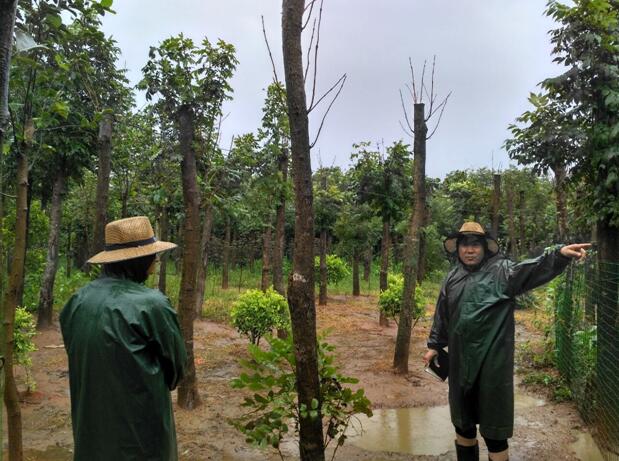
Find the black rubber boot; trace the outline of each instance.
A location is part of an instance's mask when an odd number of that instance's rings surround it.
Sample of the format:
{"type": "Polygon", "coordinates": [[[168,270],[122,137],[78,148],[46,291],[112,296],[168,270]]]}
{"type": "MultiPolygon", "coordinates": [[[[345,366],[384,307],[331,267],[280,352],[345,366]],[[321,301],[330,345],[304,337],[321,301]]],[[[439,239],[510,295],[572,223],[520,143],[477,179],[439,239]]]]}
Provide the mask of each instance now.
{"type": "Polygon", "coordinates": [[[457,461],[479,461],[479,445],[477,444],[473,446],[461,446],[456,443],[455,444],[457,457],[457,461]]]}

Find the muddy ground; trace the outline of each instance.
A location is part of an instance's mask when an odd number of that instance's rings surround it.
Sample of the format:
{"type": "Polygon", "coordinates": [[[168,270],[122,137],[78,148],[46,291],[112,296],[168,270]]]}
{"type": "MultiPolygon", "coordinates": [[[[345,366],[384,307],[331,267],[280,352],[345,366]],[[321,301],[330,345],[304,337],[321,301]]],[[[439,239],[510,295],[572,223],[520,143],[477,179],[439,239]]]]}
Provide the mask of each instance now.
{"type": "MultiPolygon", "coordinates": [[[[379,327],[375,297],[331,297],[328,306],[318,308],[318,329],[330,329],[328,341],[337,347],[335,353],[344,375],[357,377],[375,409],[440,406],[447,404],[447,387],[424,372],[421,360],[431,319],[420,320],[413,332],[409,375],[396,376],[391,369],[397,326],[379,327]]],[[[230,380],[240,374],[238,359],[246,356],[247,339],[240,337],[230,326],[199,319],[195,325],[196,362],[202,405],[192,412],[175,407],[180,458],[184,461],[197,460],[272,460],[281,459],[275,453],[246,446],[243,436],[227,423],[227,419],[240,413],[241,394],[230,387],[230,380]]],[[[67,361],[58,327],[38,335],[35,339],[38,349],[32,357],[36,392],[24,396],[23,411],[23,436],[26,459],[56,461],[71,459],[72,442],[67,361]]],[[[541,404],[516,413],[515,435],[510,442],[512,460],[578,460],[570,446],[585,428],[572,403],[556,403],[546,400],[541,404]]],[[[455,460],[453,449],[440,454],[421,456],[385,451],[367,451],[348,443],[337,452],[337,459],[354,461],[385,460],[455,460]]],[[[518,342],[538,334],[530,326],[531,311],[518,312],[518,342]]],[[[287,459],[295,459],[293,442],[286,445],[287,459]]],[[[443,436],[449,441],[453,439],[452,427],[446,425],[443,436]]],[[[530,390],[520,388],[518,392],[530,394],[530,390]]],[[[540,399],[546,396],[531,394],[540,399]]]]}

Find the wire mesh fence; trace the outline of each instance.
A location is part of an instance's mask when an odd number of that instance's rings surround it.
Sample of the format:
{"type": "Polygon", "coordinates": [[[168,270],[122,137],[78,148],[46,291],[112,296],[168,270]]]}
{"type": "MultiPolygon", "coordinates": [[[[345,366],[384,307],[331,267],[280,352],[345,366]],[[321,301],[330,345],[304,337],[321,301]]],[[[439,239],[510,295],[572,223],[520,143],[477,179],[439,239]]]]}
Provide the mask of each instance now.
{"type": "Polygon", "coordinates": [[[567,270],[555,296],[555,325],[557,366],[563,378],[570,389],[574,400],[584,420],[589,426],[604,458],[609,461],[619,461],[619,263],[599,262],[596,257],[591,257],[583,264],[572,264],[567,270]]]}

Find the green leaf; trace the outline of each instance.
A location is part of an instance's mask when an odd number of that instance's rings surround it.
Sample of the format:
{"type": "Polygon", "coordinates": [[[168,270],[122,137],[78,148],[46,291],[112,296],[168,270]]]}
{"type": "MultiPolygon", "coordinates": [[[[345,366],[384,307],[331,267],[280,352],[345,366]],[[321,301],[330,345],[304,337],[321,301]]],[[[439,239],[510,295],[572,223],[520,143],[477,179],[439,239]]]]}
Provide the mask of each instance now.
{"type": "Polygon", "coordinates": [[[113,3],[113,0],[101,0],[100,3],[101,6],[106,9],[111,7],[113,3]]]}

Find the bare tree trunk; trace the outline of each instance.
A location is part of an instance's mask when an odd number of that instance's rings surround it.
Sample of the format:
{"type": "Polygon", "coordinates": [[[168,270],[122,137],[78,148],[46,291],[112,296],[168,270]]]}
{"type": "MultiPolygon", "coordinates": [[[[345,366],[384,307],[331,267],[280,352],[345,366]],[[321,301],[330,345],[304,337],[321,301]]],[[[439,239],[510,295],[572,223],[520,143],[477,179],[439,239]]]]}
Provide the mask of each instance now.
{"type": "Polygon", "coordinates": [[[91,254],[96,254],[104,249],[105,239],[105,227],[107,220],[107,209],[109,193],[109,187],[111,167],[111,150],[112,130],[113,114],[105,112],[102,116],[99,127],[98,143],[99,147],[99,158],[97,176],[97,185],[95,207],[95,219],[91,254]]]}
{"type": "Polygon", "coordinates": [[[320,269],[319,292],[319,305],[327,305],[328,279],[327,275],[328,273],[326,257],[327,255],[327,230],[322,228],[320,236],[320,269]]]}
{"type": "MultiPolygon", "coordinates": [[[[381,292],[387,289],[388,285],[389,254],[390,242],[390,219],[387,217],[383,217],[383,228],[381,244],[381,262],[379,280],[379,288],[381,292]]],[[[382,311],[380,311],[379,318],[379,324],[382,326],[389,326],[389,320],[382,311]]]]}
{"type": "Polygon", "coordinates": [[[291,315],[291,321],[296,363],[296,380],[298,395],[298,404],[311,408],[313,399],[319,402],[317,418],[300,417],[299,426],[299,445],[301,461],[324,461],[324,446],[322,426],[321,401],[317,354],[316,319],[314,292],[314,258],[313,251],[314,229],[313,196],[307,108],[304,85],[301,39],[304,0],[282,0],[282,40],[288,113],[291,133],[291,145],[295,200],[295,229],[293,266],[288,286],[288,298],[291,315]]]}
{"type": "Polygon", "coordinates": [[[555,177],[555,191],[557,214],[557,218],[558,240],[561,242],[565,242],[568,233],[567,220],[567,210],[565,188],[566,170],[564,165],[558,165],[553,168],[553,170],[555,177]]]}
{"type": "Polygon", "coordinates": [[[65,179],[64,172],[58,172],[52,190],[52,197],[50,213],[50,230],[48,240],[48,248],[46,265],[43,276],[40,290],[38,307],[37,309],[38,315],[36,329],[41,330],[52,326],[53,304],[53,293],[54,283],[58,265],[58,250],[61,215],[62,195],[64,191],[65,183],[65,179]]]}
{"type": "Polygon", "coordinates": [[[356,246],[353,250],[352,273],[352,296],[360,296],[360,291],[359,268],[359,252],[356,246]]]}
{"type": "Polygon", "coordinates": [[[184,106],[179,109],[178,115],[180,138],[180,148],[183,160],[181,164],[184,204],[185,212],[181,285],[179,297],[178,315],[187,354],[187,371],[178,388],[178,404],[181,408],[192,409],[200,405],[200,398],[197,387],[193,342],[193,332],[197,291],[196,286],[196,277],[200,252],[200,240],[199,193],[197,183],[197,175],[195,154],[193,146],[194,129],[193,124],[193,112],[189,107],[184,106]]]}
{"type": "Polygon", "coordinates": [[[262,259],[262,267],[261,290],[265,291],[269,288],[270,284],[271,274],[271,252],[272,230],[271,224],[272,223],[268,222],[263,232],[262,259]]]}
{"type": "Polygon", "coordinates": [[[278,205],[276,209],[275,240],[273,251],[273,286],[276,291],[285,296],[283,277],[283,267],[285,243],[285,200],[286,196],[285,189],[288,172],[288,149],[282,148],[279,158],[279,171],[282,176],[282,187],[278,205]]]}
{"type": "Polygon", "coordinates": [[[9,450],[9,460],[14,461],[21,461],[23,456],[22,443],[22,429],[21,412],[13,368],[14,328],[15,314],[19,301],[20,294],[23,290],[24,280],[24,271],[26,252],[28,193],[28,154],[34,134],[33,118],[29,118],[24,129],[24,141],[18,154],[15,241],[8,288],[3,303],[3,320],[4,328],[2,341],[3,353],[5,360],[3,370],[5,374],[4,379],[4,398],[7,414],[7,419],[9,450]]]}
{"type": "Polygon", "coordinates": [[[71,277],[72,267],[72,244],[71,239],[72,229],[70,221],[67,226],[67,240],[65,260],[65,267],[66,277],[69,278],[71,277]]]}
{"type": "MultiPolygon", "coordinates": [[[[158,288],[162,293],[166,294],[167,263],[168,261],[168,252],[163,252],[160,256],[159,278],[158,283],[158,288]]],[[[161,213],[159,218],[160,222],[159,224],[160,240],[165,241],[169,240],[169,225],[168,208],[166,204],[162,208],[161,213]]]]}
{"type": "Polygon", "coordinates": [[[223,247],[222,264],[222,289],[228,289],[229,285],[229,270],[230,258],[231,236],[231,228],[230,217],[226,215],[225,230],[225,234],[223,247]]]}
{"type": "Polygon", "coordinates": [[[525,209],[526,205],[525,200],[525,191],[521,190],[519,193],[519,230],[520,234],[519,249],[519,255],[523,255],[526,250],[526,232],[525,209]]]}
{"type": "Polygon", "coordinates": [[[418,269],[419,249],[419,242],[426,206],[425,167],[426,157],[426,141],[427,127],[425,122],[424,103],[415,103],[414,108],[414,191],[413,210],[404,246],[404,283],[401,310],[394,357],[394,366],[396,373],[403,374],[408,373],[408,362],[410,350],[410,342],[412,330],[412,314],[415,301],[414,297],[418,269]]]}
{"type": "Polygon", "coordinates": [[[498,237],[499,227],[499,212],[500,208],[501,186],[501,174],[493,174],[493,181],[494,189],[493,187],[492,206],[492,234],[495,239],[499,238],[498,237]]]}
{"type": "Polygon", "coordinates": [[[198,271],[196,277],[197,281],[196,310],[196,315],[197,317],[201,316],[204,299],[206,281],[208,265],[208,252],[212,229],[213,215],[213,207],[210,202],[205,205],[200,246],[200,262],[198,265],[198,271]]]}
{"type": "Polygon", "coordinates": [[[512,189],[508,186],[506,201],[507,199],[508,216],[508,220],[509,246],[509,252],[510,256],[514,259],[518,257],[517,241],[516,236],[516,230],[514,212],[513,193],[512,189]]]}

